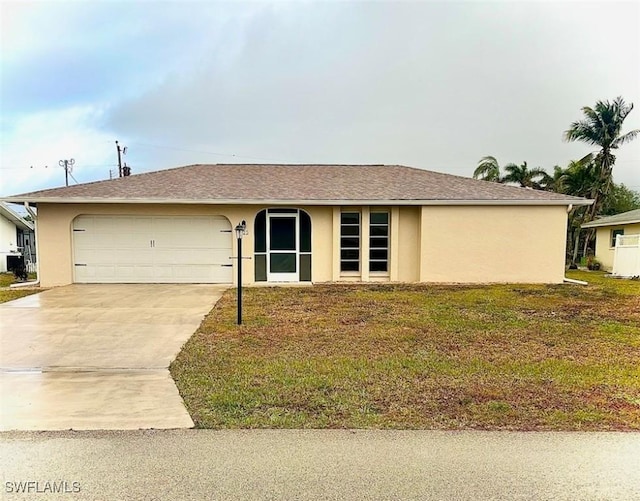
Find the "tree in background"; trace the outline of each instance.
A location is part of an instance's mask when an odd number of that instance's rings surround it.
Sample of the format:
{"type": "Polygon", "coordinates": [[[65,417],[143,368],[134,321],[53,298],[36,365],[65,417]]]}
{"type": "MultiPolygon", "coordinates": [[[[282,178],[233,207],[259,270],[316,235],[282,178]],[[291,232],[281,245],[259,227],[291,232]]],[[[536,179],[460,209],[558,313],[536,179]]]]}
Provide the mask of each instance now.
{"type": "Polygon", "coordinates": [[[519,165],[512,163],[507,164],[504,168],[505,174],[501,176],[501,169],[496,158],[492,156],[486,156],[481,158],[473,174],[473,178],[500,183],[512,183],[520,185],[518,186],[541,190],[545,187],[551,178],[544,170],[538,167],[529,170],[526,161],[519,165]]]}
{"type": "Polygon", "coordinates": [[[492,156],[485,156],[479,161],[478,165],[474,171],[473,176],[474,178],[493,182],[500,182],[501,179],[500,174],[500,168],[498,162],[496,158],[492,156]]]}
{"type": "Polygon", "coordinates": [[[553,175],[548,175],[545,171],[543,178],[541,182],[542,187],[545,191],[549,191],[559,193],[564,193],[565,187],[565,177],[566,171],[561,167],[557,165],[553,169],[553,175]]]}
{"type": "Polygon", "coordinates": [[[511,163],[506,165],[504,169],[506,173],[501,179],[501,183],[512,183],[517,184],[523,187],[542,190],[546,180],[550,177],[542,168],[537,167],[529,169],[526,161],[519,165],[511,163]]]}
{"type": "Polygon", "coordinates": [[[640,192],[632,190],[627,187],[623,184],[612,183],[610,192],[603,205],[600,215],[604,216],[608,216],[626,212],[633,210],[640,209],[640,192]]]}
{"type": "MultiPolygon", "coordinates": [[[[575,196],[593,199],[594,194],[598,191],[599,182],[599,178],[597,170],[591,156],[588,156],[579,161],[572,161],[564,172],[562,178],[563,189],[562,193],[575,196]]],[[[590,214],[590,210],[589,206],[577,206],[569,213],[567,249],[569,257],[571,255],[571,263],[575,264],[577,261],[580,243],[580,239],[582,230],[581,225],[586,222],[590,214]]],[[[585,249],[588,244],[589,240],[585,238],[585,249]]],[[[584,256],[586,251],[582,251],[584,256]]]]}
{"type": "Polygon", "coordinates": [[[640,132],[640,128],[623,134],[622,130],[623,123],[633,108],[633,103],[626,104],[622,97],[616,97],[613,102],[605,101],[597,101],[595,107],[583,107],[582,111],[584,115],[584,119],[573,122],[563,136],[566,141],[580,141],[599,148],[594,157],[592,157],[598,179],[598,185],[592,196],[594,202],[588,216],[591,221],[601,210],[605,200],[609,194],[612,182],[612,172],[616,157],[611,152],[624,144],[633,140],[640,132]]]}

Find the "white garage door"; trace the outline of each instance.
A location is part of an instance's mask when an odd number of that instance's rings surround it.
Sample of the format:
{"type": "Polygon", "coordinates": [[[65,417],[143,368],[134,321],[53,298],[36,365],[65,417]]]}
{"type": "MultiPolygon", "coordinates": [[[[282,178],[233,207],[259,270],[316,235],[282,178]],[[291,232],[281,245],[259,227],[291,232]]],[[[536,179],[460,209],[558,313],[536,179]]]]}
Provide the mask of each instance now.
{"type": "Polygon", "coordinates": [[[225,217],[155,216],[87,216],[78,216],[73,223],[73,238],[75,282],[82,283],[232,283],[231,256],[232,237],[230,222],[225,217]]]}

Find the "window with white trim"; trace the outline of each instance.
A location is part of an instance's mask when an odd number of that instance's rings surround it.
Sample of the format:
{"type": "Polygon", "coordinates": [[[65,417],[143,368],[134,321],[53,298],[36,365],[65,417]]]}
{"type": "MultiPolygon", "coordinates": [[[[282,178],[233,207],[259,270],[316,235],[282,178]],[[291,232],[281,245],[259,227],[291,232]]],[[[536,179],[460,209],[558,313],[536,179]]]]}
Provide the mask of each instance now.
{"type": "Polygon", "coordinates": [[[612,248],[616,246],[616,240],[618,235],[624,235],[624,229],[614,229],[612,230],[611,231],[611,243],[610,247],[612,247],[612,248]]]}
{"type": "Polygon", "coordinates": [[[369,272],[388,272],[389,245],[389,212],[370,212],[369,235],[369,272]]]}
{"type": "Polygon", "coordinates": [[[343,272],[356,272],[360,271],[360,244],[361,242],[360,221],[361,216],[359,212],[342,212],[340,222],[340,270],[343,272]]]}

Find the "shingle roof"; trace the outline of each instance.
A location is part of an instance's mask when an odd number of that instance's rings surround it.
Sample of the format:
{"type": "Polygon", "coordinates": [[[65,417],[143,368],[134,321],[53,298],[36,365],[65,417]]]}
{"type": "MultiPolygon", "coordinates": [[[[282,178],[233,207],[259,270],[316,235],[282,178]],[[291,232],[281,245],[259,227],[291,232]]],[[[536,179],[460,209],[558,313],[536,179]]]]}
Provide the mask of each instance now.
{"type": "Polygon", "coordinates": [[[611,216],[601,218],[582,225],[582,228],[588,228],[606,226],[613,226],[625,224],[640,223],[640,209],[630,211],[611,216]]]}
{"type": "Polygon", "coordinates": [[[99,202],[103,203],[130,202],[161,203],[234,203],[305,201],[315,203],[370,201],[395,201],[399,203],[418,203],[422,201],[454,201],[515,202],[537,204],[586,204],[588,200],[555,193],[521,188],[398,165],[286,165],[228,164],[200,165],[194,165],[134,175],[127,177],[34,192],[5,198],[7,200],[25,202],[99,202]]]}

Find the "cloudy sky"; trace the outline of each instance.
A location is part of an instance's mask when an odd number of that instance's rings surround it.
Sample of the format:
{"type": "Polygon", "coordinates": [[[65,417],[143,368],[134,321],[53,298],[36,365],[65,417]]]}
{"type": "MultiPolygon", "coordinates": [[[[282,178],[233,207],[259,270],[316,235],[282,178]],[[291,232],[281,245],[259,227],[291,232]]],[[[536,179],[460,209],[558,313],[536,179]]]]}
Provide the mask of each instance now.
{"type": "MultiPolygon", "coordinates": [[[[0,1],[1,34],[0,61],[0,196],[64,185],[64,172],[57,161],[75,158],[73,176],[79,183],[107,178],[117,167],[115,140],[129,148],[124,159],[135,173],[195,163],[377,163],[400,164],[470,176],[481,156],[495,155],[501,164],[516,162],[551,169],[588,154],[589,146],[562,142],[562,132],[581,115],[581,107],[621,95],[637,106],[625,123],[625,131],[640,127],[640,3],[531,2],[250,2],[40,2],[0,1]]],[[[640,139],[618,151],[614,179],[640,191],[640,139]]]]}

